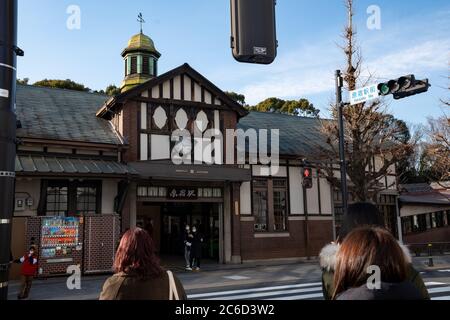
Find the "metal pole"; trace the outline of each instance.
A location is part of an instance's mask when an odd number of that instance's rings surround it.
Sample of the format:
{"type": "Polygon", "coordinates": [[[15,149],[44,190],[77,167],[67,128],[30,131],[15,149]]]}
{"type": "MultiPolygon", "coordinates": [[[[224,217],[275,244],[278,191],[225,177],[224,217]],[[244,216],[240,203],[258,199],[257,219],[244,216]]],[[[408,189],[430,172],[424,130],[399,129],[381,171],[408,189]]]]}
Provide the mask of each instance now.
{"type": "Polygon", "coordinates": [[[340,70],[337,70],[335,76],[336,74],[336,105],[338,110],[339,132],[339,146],[340,160],[341,182],[342,203],[343,209],[343,214],[346,215],[348,206],[347,178],[346,167],[345,153],[345,149],[344,144],[345,144],[344,135],[344,128],[343,109],[344,105],[342,101],[342,95],[343,79],[340,70]]]}
{"type": "Polygon", "coordinates": [[[0,300],[7,300],[11,241],[11,225],[14,205],[15,171],[16,145],[16,122],[15,107],[16,85],[16,62],[17,54],[22,55],[21,50],[17,48],[17,0],[0,0],[0,155],[0,262],[0,300]]]}
{"type": "Polygon", "coordinates": [[[310,260],[309,245],[309,234],[308,217],[307,198],[307,190],[305,186],[303,184],[303,202],[304,206],[305,222],[304,226],[305,244],[305,251],[307,259],[310,260]]]}
{"type": "Polygon", "coordinates": [[[400,243],[403,244],[403,236],[402,223],[402,219],[399,204],[399,195],[397,195],[396,198],[396,206],[397,222],[398,238],[400,243]]]}

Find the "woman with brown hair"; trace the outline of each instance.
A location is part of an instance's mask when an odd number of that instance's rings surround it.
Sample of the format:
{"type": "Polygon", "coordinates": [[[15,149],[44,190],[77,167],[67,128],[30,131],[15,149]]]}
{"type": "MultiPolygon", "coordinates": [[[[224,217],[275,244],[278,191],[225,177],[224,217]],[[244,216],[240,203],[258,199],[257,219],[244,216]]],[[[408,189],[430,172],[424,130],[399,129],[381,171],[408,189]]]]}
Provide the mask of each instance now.
{"type": "MultiPolygon", "coordinates": [[[[382,216],[376,206],[370,203],[360,202],[349,205],[346,216],[344,216],[337,241],[325,246],[320,253],[320,266],[322,270],[322,285],[324,298],[331,301],[334,290],[334,274],[336,266],[336,256],[342,242],[349,233],[353,230],[360,227],[384,227],[384,221],[382,216]]],[[[424,299],[430,299],[427,289],[419,272],[413,267],[411,255],[407,247],[399,243],[408,266],[407,269],[407,278],[421,293],[424,299]]]]}
{"type": "Polygon", "coordinates": [[[100,300],[186,300],[186,295],[183,287],[180,281],[169,271],[163,270],[155,253],[154,245],[153,241],[148,232],[139,228],[127,230],[120,242],[116,255],[114,265],[115,275],[107,279],[104,285],[100,296],[100,300]]]}
{"type": "Polygon", "coordinates": [[[408,264],[401,248],[394,237],[385,229],[377,227],[362,227],[355,230],[348,234],[342,243],[336,257],[336,269],[334,275],[334,289],[333,299],[340,300],[422,300],[424,299],[418,289],[408,280],[407,273],[408,264]]]}

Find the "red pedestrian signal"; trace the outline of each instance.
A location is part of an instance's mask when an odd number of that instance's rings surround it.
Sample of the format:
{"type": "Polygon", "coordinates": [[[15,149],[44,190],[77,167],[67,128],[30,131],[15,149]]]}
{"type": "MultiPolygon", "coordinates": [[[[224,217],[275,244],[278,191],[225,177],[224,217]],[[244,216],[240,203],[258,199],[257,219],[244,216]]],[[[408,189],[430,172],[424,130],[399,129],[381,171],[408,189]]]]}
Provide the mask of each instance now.
{"type": "Polygon", "coordinates": [[[312,176],[312,172],[311,168],[304,168],[303,171],[303,187],[307,189],[311,189],[313,186],[312,176]]]}

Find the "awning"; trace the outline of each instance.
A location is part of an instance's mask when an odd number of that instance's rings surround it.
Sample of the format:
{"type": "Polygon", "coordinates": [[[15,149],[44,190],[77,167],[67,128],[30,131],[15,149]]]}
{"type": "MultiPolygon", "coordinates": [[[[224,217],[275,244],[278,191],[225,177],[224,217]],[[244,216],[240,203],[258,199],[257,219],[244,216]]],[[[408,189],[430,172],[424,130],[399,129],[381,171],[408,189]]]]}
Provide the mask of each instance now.
{"type": "Polygon", "coordinates": [[[236,182],[251,181],[251,170],[249,169],[239,168],[234,166],[218,165],[176,165],[170,162],[164,162],[166,163],[142,161],[144,162],[138,162],[130,163],[129,166],[135,170],[142,178],[150,178],[166,180],[171,180],[175,179],[193,181],[227,181],[236,182]]]}
{"type": "Polygon", "coordinates": [[[89,159],[70,157],[60,157],[25,155],[18,155],[16,158],[16,167],[15,169],[17,174],[59,174],[57,175],[68,174],[74,175],[78,174],[83,175],[120,175],[137,174],[134,170],[128,166],[111,160],[89,159]]]}
{"type": "Polygon", "coordinates": [[[441,193],[436,191],[437,192],[433,192],[422,194],[413,194],[401,195],[398,200],[403,204],[417,204],[440,205],[445,205],[450,206],[450,194],[441,193]]]}

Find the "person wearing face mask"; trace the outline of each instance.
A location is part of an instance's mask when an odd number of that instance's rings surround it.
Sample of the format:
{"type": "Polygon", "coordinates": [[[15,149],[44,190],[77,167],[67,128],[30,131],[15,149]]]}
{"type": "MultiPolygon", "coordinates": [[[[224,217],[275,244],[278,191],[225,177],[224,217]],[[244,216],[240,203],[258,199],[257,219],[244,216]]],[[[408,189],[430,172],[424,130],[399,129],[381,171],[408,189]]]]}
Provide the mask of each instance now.
{"type": "Polygon", "coordinates": [[[202,245],[203,239],[202,237],[199,233],[196,226],[195,225],[192,229],[192,236],[193,234],[192,242],[190,258],[190,268],[196,271],[200,271],[200,267],[202,251],[202,245]]]}
{"type": "Polygon", "coordinates": [[[191,265],[191,261],[190,254],[191,256],[191,251],[193,236],[191,232],[190,231],[190,226],[188,225],[186,225],[184,236],[184,254],[186,265],[186,271],[192,271],[191,265]]]}
{"type": "Polygon", "coordinates": [[[21,272],[22,278],[22,283],[20,292],[18,296],[19,300],[27,299],[29,295],[31,288],[33,279],[36,274],[38,267],[38,262],[35,247],[34,245],[29,248],[29,252],[26,253],[19,259],[15,261],[22,264],[21,272]]]}

